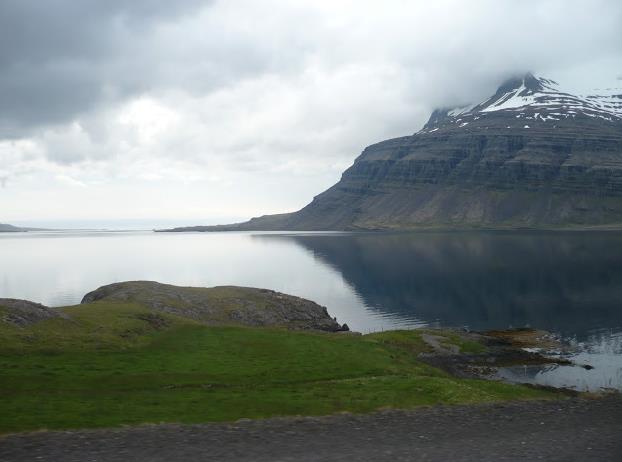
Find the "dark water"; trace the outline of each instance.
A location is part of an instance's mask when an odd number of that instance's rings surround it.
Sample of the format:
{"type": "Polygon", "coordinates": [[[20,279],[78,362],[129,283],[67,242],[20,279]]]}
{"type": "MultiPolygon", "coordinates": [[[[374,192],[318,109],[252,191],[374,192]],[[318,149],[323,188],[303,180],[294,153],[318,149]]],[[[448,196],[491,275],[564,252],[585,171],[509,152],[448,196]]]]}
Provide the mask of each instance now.
{"type": "Polygon", "coordinates": [[[606,358],[613,358],[613,377],[622,370],[619,334],[622,330],[622,232],[464,232],[392,234],[302,233],[208,233],[164,234],[145,232],[66,232],[52,233],[0,234],[0,297],[25,298],[55,306],[77,303],[85,293],[101,285],[117,281],[143,279],[186,285],[206,286],[230,284],[266,287],[310,298],[326,306],[338,319],[363,332],[399,327],[438,326],[465,326],[474,330],[529,326],[555,332],[587,354],[605,354],[606,358]]]}
{"type": "Polygon", "coordinates": [[[448,326],[467,326],[476,330],[493,328],[530,326],[554,331],[567,336],[585,337],[598,328],[618,329],[622,327],[622,233],[498,233],[440,233],[403,234],[378,236],[369,234],[344,237],[308,236],[275,237],[256,237],[260,239],[282,239],[292,241],[312,252],[314,256],[340,272],[361,297],[366,305],[402,319],[417,319],[448,326]]]}

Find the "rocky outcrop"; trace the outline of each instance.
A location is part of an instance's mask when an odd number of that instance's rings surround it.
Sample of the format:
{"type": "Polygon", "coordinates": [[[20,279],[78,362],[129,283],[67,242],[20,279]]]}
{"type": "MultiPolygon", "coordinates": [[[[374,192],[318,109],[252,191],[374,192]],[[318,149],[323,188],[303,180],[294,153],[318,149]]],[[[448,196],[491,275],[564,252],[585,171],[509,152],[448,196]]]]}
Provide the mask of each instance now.
{"type": "Polygon", "coordinates": [[[340,230],[433,227],[554,227],[622,224],[622,89],[584,96],[576,95],[560,90],[555,82],[528,74],[504,83],[491,98],[481,103],[463,108],[436,110],[423,129],[413,135],[384,141],[366,148],[337,184],[314,198],[310,204],[295,213],[258,217],[244,223],[222,226],[179,228],[175,231],[266,230],[340,230]]]}
{"type": "Polygon", "coordinates": [[[212,325],[280,326],[295,329],[307,329],[334,332],[347,330],[347,326],[341,326],[328,313],[326,308],[308,300],[266,289],[230,286],[225,286],[209,288],[183,287],[148,281],[135,281],[110,284],[84,295],[83,304],[100,301],[127,302],[136,302],[156,312],[176,315],[212,325]]]}
{"type": "Polygon", "coordinates": [[[66,315],[59,311],[40,304],[25,300],[0,298],[0,319],[4,322],[20,327],[25,327],[41,321],[56,318],[67,318],[66,315]]]}

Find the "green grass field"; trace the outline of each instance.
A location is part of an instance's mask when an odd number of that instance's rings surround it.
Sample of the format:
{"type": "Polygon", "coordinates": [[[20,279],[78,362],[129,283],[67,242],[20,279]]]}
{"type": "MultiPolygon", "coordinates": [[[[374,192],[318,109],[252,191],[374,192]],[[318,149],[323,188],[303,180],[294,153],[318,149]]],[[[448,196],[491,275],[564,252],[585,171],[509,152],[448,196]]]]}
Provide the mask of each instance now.
{"type": "MultiPolygon", "coordinates": [[[[416,353],[426,349],[418,331],[394,331],[361,336],[302,332],[274,329],[234,327],[207,327],[186,319],[152,313],[138,305],[99,302],[65,309],[72,319],[43,321],[26,328],[0,323],[0,433],[31,430],[100,427],[166,422],[194,423],[289,415],[319,415],[344,411],[365,412],[387,407],[402,408],[441,403],[473,403],[503,400],[556,397],[554,393],[495,382],[456,379],[417,360],[416,353]]],[[[476,345],[463,345],[467,350],[477,349],[476,345]]]]}

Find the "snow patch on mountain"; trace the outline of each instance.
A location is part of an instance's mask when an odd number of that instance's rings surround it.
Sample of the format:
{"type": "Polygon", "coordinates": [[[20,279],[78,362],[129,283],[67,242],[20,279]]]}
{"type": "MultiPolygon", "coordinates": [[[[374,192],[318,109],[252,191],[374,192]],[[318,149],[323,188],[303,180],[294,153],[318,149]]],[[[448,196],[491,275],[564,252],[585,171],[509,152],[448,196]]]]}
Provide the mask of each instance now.
{"type": "MultiPolygon", "coordinates": [[[[502,84],[493,96],[482,102],[456,108],[436,110],[421,132],[426,132],[445,126],[467,127],[468,123],[495,114],[511,116],[517,119],[532,120],[538,122],[558,121],[571,118],[586,117],[601,119],[610,122],[622,122],[622,85],[617,81],[612,86],[595,90],[586,95],[574,94],[561,88],[555,81],[528,73],[522,77],[511,79],[502,84]]],[[[482,121],[477,125],[482,129],[482,121]]],[[[525,127],[524,123],[519,127],[525,127]]]]}

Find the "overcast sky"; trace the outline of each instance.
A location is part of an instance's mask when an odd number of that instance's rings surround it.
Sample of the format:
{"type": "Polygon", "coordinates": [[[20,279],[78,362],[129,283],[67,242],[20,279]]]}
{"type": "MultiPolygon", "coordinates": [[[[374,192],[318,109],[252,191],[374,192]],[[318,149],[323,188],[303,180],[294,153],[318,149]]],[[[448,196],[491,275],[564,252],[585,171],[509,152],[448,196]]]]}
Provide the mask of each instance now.
{"type": "Polygon", "coordinates": [[[576,87],[596,87],[622,79],[622,2],[618,0],[458,0],[454,1],[182,0],[0,0],[0,222],[31,225],[118,225],[203,224],[235,221],[262,214],[297,210],[335,182],[367,144],[419,131],[434,107],[468,103],[489,96],[507,76],[530,70],[576,87]]]}

